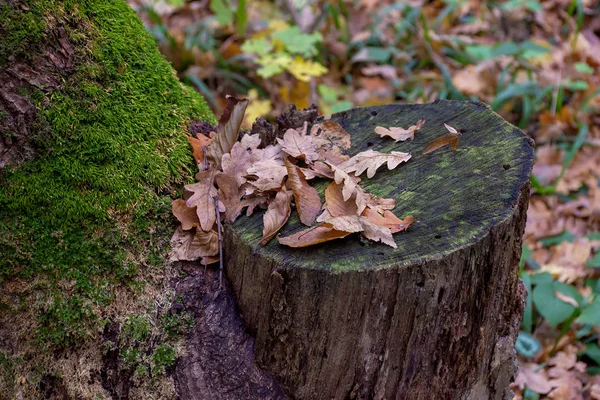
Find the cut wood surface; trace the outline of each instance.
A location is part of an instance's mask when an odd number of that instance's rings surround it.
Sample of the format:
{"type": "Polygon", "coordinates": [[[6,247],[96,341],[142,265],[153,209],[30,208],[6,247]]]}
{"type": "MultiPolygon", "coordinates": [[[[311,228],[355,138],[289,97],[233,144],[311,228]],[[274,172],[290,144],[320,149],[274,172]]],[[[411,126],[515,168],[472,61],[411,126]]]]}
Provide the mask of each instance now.
{"type": "MultiPolygon", "coordinates": [[[[408,230],[394,235],[397,249],[377,243],[362,244],[356,235],[303,249],[288,248],[273,240],[264,247],[258,246],[262,235],[262,213],[239,219],[225,230],[226,273],[233,286],[244,321],[256,337],[255,354],[259,364],[271,372],[294,398],[505,398],[514,372],[514,344],[522,311],[523,293],[518,280],[518,266],[528,198],[528,180],[533,161],[533,142],[482,103],[441,101],[425,105],[394,105],[354,109],[332,117],[352,135],[351,155],[370,149],[382,152],[401,151],[413,154],[409,162],[392,171],[380,171],[373,179],[363,178],[360,185],[377,196],[396,199],[395,214],[402,218],[411,215],[417,220],[408,230]],[[374,134],[375,127],[408,127],[423,118],[427,121],[412,141],[400,142],[374,134]],[[447,134],[444,122],[461,133],[455,152],[448,145],[423,156],[422,151],[429,142],[447,134]]],[[[284,237],[303,229],[295,212],[280,233],[284,237]]],[[[321,197],[326,183],[319,186],[321,197]]]]}

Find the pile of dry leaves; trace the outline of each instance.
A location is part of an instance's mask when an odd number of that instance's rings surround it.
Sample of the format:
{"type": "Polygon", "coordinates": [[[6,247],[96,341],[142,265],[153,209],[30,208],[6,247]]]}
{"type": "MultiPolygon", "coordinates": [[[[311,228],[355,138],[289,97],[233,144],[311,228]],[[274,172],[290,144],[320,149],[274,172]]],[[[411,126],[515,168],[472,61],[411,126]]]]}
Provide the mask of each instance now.
{"type": "MultiPolygon", "coordinates": [[[[306,120],[301,128],[289,129],[272,143],[261,147],[262,138],[260,134],[238,134],[248,101],[228,96],[228,105],[215,131],[189,138],[199,170],[196,176],[197,183],[185,186],[186,192],[185,198],[175,200],[172,204],[173,213],[181,223],[172,240],[172,260],[195,260],[201,258],[204,263],[216,262],[220,250],[221,220],[231,224],[246,207],[246,216],[251,215],[257,207],[264,208],[262,246],[271,240],[286,223],[291,213],[293,201],[300,220],[308,228],[290,236],[277,238],[280,244],[292,247],[304,247],[340,238],[359,232],[367,239],[396,247],[392,234],[405,230],[415,221],[410,215],[401,220],[391,210],[397,205],[395,200],[376,197],[361,188],[359,176],[365,172],[370,179],[384,163],[390,171],[411,158],[410,154],[401,152],[381,153],[370,149],[350,157],[343,152],[351,148],[351,137],[339,124],[332,122],[315,123],[309,130],[306,120]],[[321,204],[319,192],[307,182],[317,177],[331,180],[325,191],[325,204],[321,204]],[[320,224],[312,226],[315,221],[320,224]]],[[[412,139],[425,122],[421,120],[407,129],[396,127],[376,127],[375,133],[401,141],[412,139]]]]}

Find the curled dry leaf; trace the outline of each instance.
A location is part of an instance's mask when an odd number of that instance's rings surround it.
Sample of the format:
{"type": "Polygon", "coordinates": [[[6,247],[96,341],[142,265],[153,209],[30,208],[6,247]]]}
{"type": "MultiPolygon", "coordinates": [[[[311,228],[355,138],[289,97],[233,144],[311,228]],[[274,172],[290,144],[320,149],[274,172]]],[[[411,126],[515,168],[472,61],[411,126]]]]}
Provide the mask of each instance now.
{"type": "Polygon", "coordinates": [[[295,248],[300,248],[309,246],[348,236],[350,232],[335,230],[329,225],[325,224],[300,231],[290,236],[277,238],[280,244],[295,248]]]}
{"type": "Polygon", "coordinates": [[[326,163],[319,161],[315,161],[310,167],[310,168],[313,172],[315,176],[323,178],[334,179],[334,175],[332,170],[326,163]]]}
{"type": "Polygon", "coordinates": [[[197,216],[198,216],[202,230],[207,231],[211,230],[216,221],[216,212],[213,198],[217,195],[217,191],[213,184],[215,174],[213,169],[206,171],[201,171],[196,175],[199,182],[185,186],[185,189],[193,193],[186,203],[188,207],[196,207],[197,216]]]}
{"type": "Polygon", "coordinates": [[[197,228],[194,230],[184,231],[180,225],[175,232],[171,240],[171,246],[172,250],[170,258],[171,261],[193,261],[203,257],[208,257],[217,255],[219,251],[218,234],[215,230],[205,231],[197,228]]]}
{"type": "Polygon", "coordinates": [[[442,137],[436,139],[428,143],[426,147],[422,150],[424,155],[432,152],[436,150],[449,144],[451,145],[451,150],[453,151],[457,149],[460,133],[456,129],[446,124],[443,124],[450,133],[442,137]]]}
{"type": "Polygon", "coordinates": [[[377,225],[391,229],[391,233],[395,233],[403,231],[407,229],[415,220],[412,216],[408,216],[403,220],[399,219],[395,214],[388,210],[385,210],[383,216],[374,210],[370,208],[366,208],[361,215],[371,222],[377,225]]]}
{"type": "Polygon", "coordinates": [[[263,235],[260,244],[265,245],[286,223],[291,213],[291,207],[290,205],[292,193],[284,188],[281,191],[277,193],[274,200],[270,202],[267,210],[263,217],[263,235]]]}
{"type": "Polygon", "coordinates": [[[315,150],[315,145],[311,136],[307,135],[302,135],[293,129],[289,129],[284,133],[283,139],[277,138],[277,140],[284,152],[295,158],[302,159],[309,163],[310,163],[318,159],[319,157],[315,150]]]}
{"type": "Polygon", "coordinates": [[[221,160],[223,155],[229,153],[234,145],[237,141],[240,127],[243,121],[245,111],[249,101],[247,99],[239,100],[232,96],[227,96],[227,105],[219,121],[216,134],[206,152],[206,156],[217,168],[221,168],[221,160]]]}
{"type": "Polygon", "coordinates": [[[368,150],[357,154],[348,160],[338,165],[337,168],[342,169],[348,173],[354,172],[357,177],[362,174],[366,169],[368,178],[372,178],[380,166],[386,163],[389,171],[397,167],[400,163],[408,161],[412,156],[408,153],[392,151],[391,153],[382,153],[372,150],[368,150]]]}
{"type": "Polygon", "coordinates": [[[288,182],[293,192],[296,208],[301,222],[308,226],[309,226],[313,223],[321,209],[321,204],[319,195],[315,188],[311,187],[307,182],[301,170],[287,159],[286,158],[285,163],[288,173],[288,182]]]}
{"type": "Polygon", "coordinates": [[[404,141],[409,139],[414,140],[414,133],[422,128],[425,123],[425,119],[420,119],[416,124],[409,127],[410,128],[405,129],[401,127],[394,127],[386,128],[379,126],[375,127],[375,132],[382,137],[388,136],[395,140],[396,142],[400,141],[404,141]]]}
{"type": "Polygon", "coordinates": [[[204,155],[208,145],[211,143],[211,139],[204,135],[200,134],[199,133],[198,138],[191,137],[193,136],[188,136],[187,139],[191,146],[193,150],[193,155],[195,160],[198,165],[204,162],[204,155]]]}
{"type": "Polygon", "coordinates": [[[196,211],[196,207],[188,207],[186,201],[182,199],[177,199],[172,202],[172,213],[180,222],[183,230],[189,230],[200,225],[199,219],[196,211]]]}

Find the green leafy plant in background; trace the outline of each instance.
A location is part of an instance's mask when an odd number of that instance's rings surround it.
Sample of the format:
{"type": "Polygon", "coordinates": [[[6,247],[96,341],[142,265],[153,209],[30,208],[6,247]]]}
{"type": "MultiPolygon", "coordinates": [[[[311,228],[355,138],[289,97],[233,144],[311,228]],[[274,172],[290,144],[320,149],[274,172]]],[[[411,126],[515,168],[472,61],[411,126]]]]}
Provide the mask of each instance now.
{"type": "Polygon", "coordinates": [[[303,33],[299,27],[285,24],[271,24],[269,30],[257,34],[252,38],[244,42],[242,49],[245,53],[255,56],[255,62],[260,66],[256,73],[263,78],[270,78],[286,71],[302,82],[308,82],[313,77],[321,76],[329,71],[320,63],[312,59],[318,54],[317,46],[322,43],[323,38],[319,32],[311,33],[303,33]]]}

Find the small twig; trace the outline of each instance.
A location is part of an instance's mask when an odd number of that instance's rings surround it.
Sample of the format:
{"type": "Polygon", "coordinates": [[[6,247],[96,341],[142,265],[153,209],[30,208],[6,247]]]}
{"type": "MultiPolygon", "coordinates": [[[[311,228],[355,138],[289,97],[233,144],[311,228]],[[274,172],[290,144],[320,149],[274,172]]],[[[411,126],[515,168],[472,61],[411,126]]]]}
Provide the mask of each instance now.
{"type": "Polygon", "coordinates": [[[203,160],[204,166],[203,164],[204,170],[208,170],[210,166],[208,160],[206,152],[206,150],[208,147],[208,145],[207,145],[202,148],[203,156],[203,160]]]}
{"type": "Polygon", "coordinates": [[[217,224],[218,231],[219,251],[220,264],[219,265],[219,289],[222,289],[223,271],[223,252],[222,235],[221,228],[220,215],[218,203],[218,195],[212,198],[214,200],[217,224]]]}

